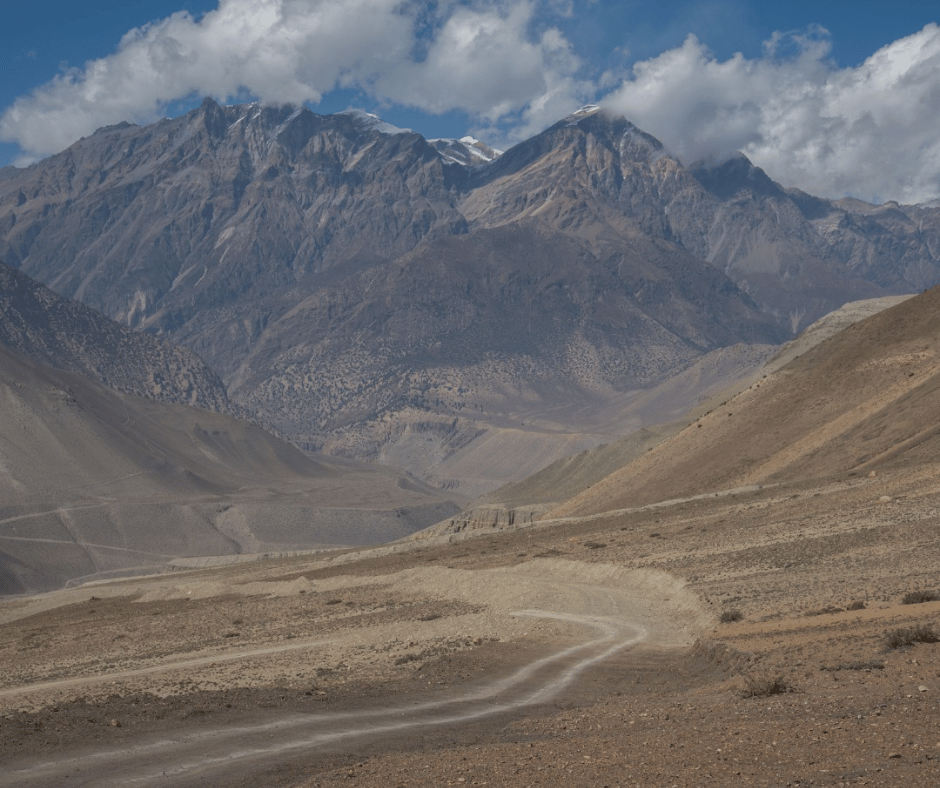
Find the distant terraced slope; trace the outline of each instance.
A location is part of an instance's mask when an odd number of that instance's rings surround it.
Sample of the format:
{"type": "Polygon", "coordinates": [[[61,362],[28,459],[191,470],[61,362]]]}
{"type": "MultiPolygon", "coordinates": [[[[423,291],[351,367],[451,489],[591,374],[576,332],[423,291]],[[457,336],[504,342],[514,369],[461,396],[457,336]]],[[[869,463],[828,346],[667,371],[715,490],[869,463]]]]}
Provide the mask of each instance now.
{"type": "Polygon", "coordinates": [[[110,390],[83,376],[42,366],[0,345],[0,594],[35,592],[55,588],[72,579],[159,568],[175,557],[307,549],[328,545],[373,544],[404,536],[452,514],[458,508],[433,490],[394,470],[312,458],[251,424],[205,410],[150,400],[110,390]]]}

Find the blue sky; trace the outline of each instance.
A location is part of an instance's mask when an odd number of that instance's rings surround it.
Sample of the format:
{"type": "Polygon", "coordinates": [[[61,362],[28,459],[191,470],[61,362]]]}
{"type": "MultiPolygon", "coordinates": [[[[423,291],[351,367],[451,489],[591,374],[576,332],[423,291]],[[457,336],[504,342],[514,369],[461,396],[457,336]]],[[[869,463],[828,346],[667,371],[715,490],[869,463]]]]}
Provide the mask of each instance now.
{"type": "Polygon", "coordinates": [[[303,102],[319,113],[356,106],[430,137],[474,135],[503,148],[538,131],[584,103],[602,102],[660,138],[683,161],[743,151],[780,181],[819,194],[912,202],[940,198],[940,146],[935,129],[940,109],[940,21],[936,2],[767,2],[719,0],[656,3],[616,0],[265,0],[97,2],[89,5],[31,0],[0,0],[3,78],[0,82],[0,164],[23,164],[62,149],[99,126],[124,120],[141,123],[188,110],[208,93],[223,101],[303,102]]]}

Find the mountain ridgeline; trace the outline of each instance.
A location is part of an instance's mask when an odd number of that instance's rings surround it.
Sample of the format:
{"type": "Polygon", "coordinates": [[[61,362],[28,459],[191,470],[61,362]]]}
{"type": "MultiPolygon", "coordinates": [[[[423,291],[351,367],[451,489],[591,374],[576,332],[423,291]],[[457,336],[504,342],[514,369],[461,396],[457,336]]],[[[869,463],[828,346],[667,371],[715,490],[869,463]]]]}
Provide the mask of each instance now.
{"type": "Polygon", "coordinates": [[[220,106],[208,98],[197,110],[144,127],[111,126],[28,168],[0,170],[0,260],[119,321],[193,349],[222,377],[234,402],[251,409],[306,448],[399,464],[434,484],[479,494],[508,480],[493,458],[503,458],[517,477],[617,433],[618,424],[600,425],[590,414],[614,394],[651,386],[710,351],[739,343],[777,343],[846,301],[919,290],[940,280],[940,209],[824,200],[776,184],[743,157],[685,168],[652,137],[604,109],[586,108],[500,155],[475,141],[430,141],[358,111],[323,117],[301,107],[220,106]]]}

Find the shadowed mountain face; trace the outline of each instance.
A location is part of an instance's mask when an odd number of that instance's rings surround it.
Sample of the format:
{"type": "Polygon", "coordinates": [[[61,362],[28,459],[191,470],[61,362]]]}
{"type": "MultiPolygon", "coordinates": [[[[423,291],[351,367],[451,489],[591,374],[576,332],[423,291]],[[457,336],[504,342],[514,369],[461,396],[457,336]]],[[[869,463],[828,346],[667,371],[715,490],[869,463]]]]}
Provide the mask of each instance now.
{"type": "MultiPolygon", "coordinates": [[[[500,156],[476,144],[426,140],[357,112],[324,117],[291,107],[220,106],[209,100],[189,115],[145,127],[113,126],[30,168],[0,172],[0,257],[46,284],[127,324],[161,334],[198,352],[224,379],[233,397],[309,448],[403,464],[433,483],[481,493],[507,480],[488,478],[496,448],[465,464],[468,449],[486,438],[513,444],[520,429],[541,448],[527,452],[544,464],[572,450],[572,436],[594,429],[593,409],[612,395],[652,385],[708,351],[740,342],[776,342],[845,301],[921,287],[939,278],[933,234],[940,210],[837,204],[782,190],[744,159],[688,170],[629,121],[592,108],[581,111],[500,156]],[[887,261],[901,257],[905,264],[892,272],[887,261]]],[[[521,477],[537,469],[521,462],[515,469],[521,477]]],[[[601,433],[585,440],[589,446],[610,437],[601,433]]]]}
{"type": "Polygon", "coordinates": [[[75,301],[62,297],[18,271],[0,262],[0,345],[19,352],[41,364],[82,374],[118,391],[157,400],[191,405],[223,413],[232,413],[224,385],[216,374],[195,354],[151,335],[132,330],[75,301]]]}

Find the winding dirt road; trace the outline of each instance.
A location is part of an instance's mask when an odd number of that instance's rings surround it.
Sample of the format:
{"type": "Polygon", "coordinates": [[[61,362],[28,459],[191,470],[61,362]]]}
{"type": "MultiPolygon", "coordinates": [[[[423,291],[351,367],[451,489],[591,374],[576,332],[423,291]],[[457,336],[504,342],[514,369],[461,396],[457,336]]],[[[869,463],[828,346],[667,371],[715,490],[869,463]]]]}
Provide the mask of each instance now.
{"type": "Polygon", "coordinates": [[[73,785],[116,786],[184,786],[197,784],[208,775],[217,780],[244,772],[246,766],[278,761],[298,752],[361,737],[395,733],[412,727],[453,725],[524,708],[549,701],[593,665],[647,638],[647,630],[614,617],[579,616],[527,609],[516,615],[560,620],[583,625],[586,641],[521,667],[510,676],[449,698],[365,711],[294,715],[255,725],[240,727],[199,728],[173,737],[144,742],[132,748],[91,751],[61,759],[49,760],[39,754],[28,763],[20,764],[0,775],[0,786],[28,786],[56,788],[73,785]]]}
{"type": "MultiPolygon", "coordinates": [[[[509,642],[534,633],[543,645],[528,662],[497,678],[482,677],[451,691],[432,686],[409,694],[410,702],[311,713],[260,710],[242,720],[188,722],[172,734],[152,732],[118,742],[88,744],[53,754],[40,752],[21,755],[0,774],[0,788],[25,785],[54,788],[69,786],[177,786],[215,782],[307,756],[322,748],[366,738],[458,725],[545,704],[576,683],[589,668],[645,640],[664,645],[687,639],[682,630],[697,614],[688,594],[664,573],[625,572],[618,567],[553,560],[536,560],[519,567],[470,571],[441,568],[410,569],[396,574],[323,579],[311,587],[328,595],[358,592],[370,598],[408,594],[407,598],[473,602],[475,613],[354,629],[343,626],[324,639],[256,646],[186,659],[165,659],[161,664],[7,687],[0,690],[0,700],[43,693],[88,691],[128,680],[156,680],[159,673],[184,675],[260,659],[307,661],[327,652],[348,662],[358,654],[364,659],[383,650],[396,632],[428,640],[461,632],[509,642]]],[[[280,593],[287,604],[296,598],[296,581],[256,581],[236,585],[196,585],[191,582],[155,580],[140,598],[170,600],[203,596],[207,601],[238,592],[267,600],[280,593]]]]}

